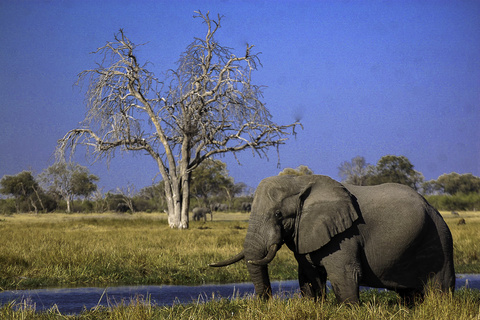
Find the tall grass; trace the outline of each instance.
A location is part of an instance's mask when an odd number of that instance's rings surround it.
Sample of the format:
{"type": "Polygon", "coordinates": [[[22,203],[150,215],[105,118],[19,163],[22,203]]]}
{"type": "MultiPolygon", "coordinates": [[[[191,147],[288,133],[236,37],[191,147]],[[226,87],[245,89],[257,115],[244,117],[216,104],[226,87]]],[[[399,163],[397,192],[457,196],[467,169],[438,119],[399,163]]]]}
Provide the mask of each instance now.
{"type": "MultiPolygon", "coordinates": [[[[79,215],[50,214],[46,215],[18,215],[3,217],[0,221],[0,290],[56,286],[86,286],[112,284],[163,284],[186,285],[210,283],[244,282],[249,280],[245,266],[240,263],[224,268],[209,268],[209,263],[227,258],[241,250],[248,223],[246,214],[230,214],[222,217],[237,219],[232,221],[192,222],[190,230],[174,230],[169,228],[163,215],[155,214],[122,215],[113,214],[93,215],[79,215]]],[[[446,214],[446,220],[453,233],[456,271],[460,273],[480,273],[480,218],[473,214],[461,213],[460,217],[446,214]],[[465,216],[466,224],[457,226],[458,219],[465,216]]],[[[272,279],[276,280],[297,279],[296,263],[291,252],[283,247],[269,268],[272,279]]]]}
{"type": "MultiPolygon", "coordinates": [[[[245,266],[239,264],[226,268],[215,269],[208,267],[209,263],[223,259],[241,250],[246,232],[247,221],[236,221],[192,222],[190,230],[171,230],[161,215],[71,215],[14,216],[4,218],[0,223],[0,242],[2,246],[0,253],[0,289],[28,288],[54,286],[88,286],[100,284],[166,284],[187,285],[209,283],[242,282],[249,280],[245,266]]],[[[275,278],[290,278],[296,275],[294,263],[287,249],[283,249],[272,269],[275,278]]]]}
{"type": "Polygon", "coordinates": [[[176,305],[172,307],[160,307],[153,304],[148,299],[144,300],[139,298],[106,307],[97,307],[75,316],[62,315],[55,307],[45,312],[36,312],[34,307],[27,304],[14,305],[13,303],[0,308],[0,319],[151,319],[278,319],[424,319],[455,319],[459,320],[480,318],[480,290],[459,290],[453,295],[430,290],[423,302],[417,302],[414,306],[408,307],[400,303],[396,295],[372,290],[361,293],[361,303],[357,305],[336,304],[334,296],[330,293],[325,300],[317,301],[296,297],[289,299],[277,297],[267,301],[260,300],[250,296],[231,299],[220,298],[209,302],[184,305],[176,305]]]}
{"type": "Polygon", "coordinates": [[[454,260],[456,273],[480,273],[480,213],[474,212],[467,212],[459,212],[458,216],[445,212],[442,213],[452,233],[454,248],[454,260]],[[462,219],[466,220],[464,224],[458,224],[462,219]]]}
{"type": "MultiPolygon", "coordinates": [[[[246,215],[231,215],[216,218],[232,218],[234,221],[192,222],[189,230],[173,230],[169,228],[163,215],[153,214],[123,215],[110,214],[98,215],[74,215],[51,214],[47,215],[19,215],[0,217],[0,289],[28,288],[52,286],[81,286],[101,284],[188,284],[238,282],[249,281],[245,266],[240,264],[218,269],[209,268],[207,263],[224,259],[241,250],[247,226],[246,215]]],[[[266,302],[250,297],[232,299],[217,299],[211,302],[167,307],[159,307],[146,300],[139,299],[105,307],[98,307],[76,316],[62,315],[55,307],[46,312],[36,312],[34,305],[10,303],[0,307],[0,319],[230,319],[476,319],[480,319],[480,290],[458,290],[452,295],[441,294],[433,290],[429,291],[424,302],[409,308],[399,303],[397,294],[387,292],[369,291],[361,293],[361,304],[352,306],[337,304],[331,292],[326,300],[317,302],[298,298],[288,299],[276,298],[266,302]]],[[[443,213],[453,233],[456,271],[480,273],[479,249],[480,237],[480,218],[478,214],[461,212],[459,216],[443,213]],[[460,218],[466,219],[466,224],[457,225],[460,218]]],[[[271,265],[270,272],[273,279],[296,279],[296,264],[291,253],[283,248],[271,265]]]]}

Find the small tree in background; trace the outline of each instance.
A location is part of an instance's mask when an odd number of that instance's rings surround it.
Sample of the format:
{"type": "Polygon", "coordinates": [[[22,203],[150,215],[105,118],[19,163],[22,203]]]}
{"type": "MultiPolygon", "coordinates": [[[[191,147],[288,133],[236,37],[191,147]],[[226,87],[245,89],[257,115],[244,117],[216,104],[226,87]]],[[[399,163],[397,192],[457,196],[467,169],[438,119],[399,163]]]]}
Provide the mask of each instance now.
{"type": "Polygon", "coordinates": [[[160,181],[160,182],[154,185],[148,186],[141,189],[138,194],[139,198],[148,203],[148,210],[154,210],[162,212],[166,209],[165,189],[165,185],[164,181],[160,181]]]}
{"type": "Polygon", "coordinates": [[[229,176],[225,163],[219,160],[209,159],[205,161],[194,170],[192,175],[191,194],[198,199],[202,199],[204,205],[208,205],[208,198],[225,196],[231,198],[230,194],[234,187],[235,186],[233,178],[229,176]]]}
{"type": "Polygon", "coordinates": [[[280,176],[285,175],[295,175],[299,176],[306,175],[313,175],[313,171],[307,166],[303,165],[301,165],[296,168],[297,169],[290,168],[286,168],[281,171],[278,175],[280,176]]]}
{"type": "Polygon", "coordinates": [[[47,168],[39,175],[39,179],[46,189],[53,193],[59,194],[61,198],[66,201],[67,207],[67,212],[71,213],[71,202],[75,196],[81,196],[85,198],[94,192],[98,188],[94,182],[100,180],[97,176],[90,174],[88,168],[72,162],[58,162],[47,168]]]}
{"type": "Polygon", "coordinates": [[[96,51],[101,61],[95,69],[86,70],[80,73],[79,80],[88,82],[88,89],[86,93],[87,115],[81,128],[70,130],[59,142],[57,149],[61,159],[68,148],[73,153],[78,145],[86,146],[88,152],[96,159],[111,159],[117,150],[135,152],[150,155],[157,165],[164,182],[169,224],[171,228],[188,229],[188,219],[191,173],[205,160],[219,154],[235,153],[248,149],[260,156],[265,156],[270,147],[277,148],[286,141],[287,129],[294,130],[298,122],[287,125],[278,125],[271,121],[271,116],[262,99],[262,87],[252,83],[252,74],[260,63],[258,56],[253,51],[253,45],[247,45],[242,55],[236,55],[230,48],[220,45],[214,37],[221,26],[221,15],[215,20],[197,11],[194,18],[200,18],[206,27],[204,37],[195,39],[180,56],[177,69],[169,71],[163,82],[157,79],[148,68],[148,63],[139,62],[136,52],[137,47],[121,29],[114,39],[96,51]]]}
{"type": "Polygon", "coordinates": [[[459,174],[453,171],[452,173],[440,175],[437,180],[430,180],[423,183],[424,193],[428,195],[443,194],[451,195],[462,194],[466,195],[471,194],[478,194],[480,191],[480,177],[475,176],[471,173],[463,174],[459,174]]]}
{"type": "Polygon", "coordinates": [[[362,186],[367,184],[370,173],[372,169],[371,165],[367,163],[364,157],[360,156],[356,156],[350,162],[346,161],[341,164],[338,168],[339,170],[339,174],[342,179],[342,181],[350,184],[362,186]]]}
{"type": "Polygon", "coordinates": [[[381,157],[377,164],[370,172],[367,181],[367,185],[376,185],[389,182],[407,185],[418,191],[420,188],[424,179],[422,174],[414,169],[414,167],[405,156],[400,156],[389,155],[381,157]]]}
{"type": "Polygon", "coordinates": [[[444,174],[439,177],[438,178],[435,183],[437,189],[444,193],[452,195],[460,193],[465,194],[477,193],[480,192],[480,177],[475,176],[470,173],[464,174],[460,174],[453,172],[448,174],[444,174]]]}
{"type": "Polygon", "coordinates": [[[40,207],[43,211],[47,210],[43,202],[42,198],[44,198],[43,191],[32,175],[30,171],[24,171],[14,176],[5,175],[0,181],[1,186],[0,191],[1,194],[12,196],[15,198],[15,205],[17,213],[21,212],[22,203],[23,204],[27,205],[28,210],[33,209],[37,213],[40,207]]]}
{"type": "Polygon", "coordinates": [[[122,201],[121,205],[125,206],[130,212],[131,213],[135,213],[136,209],[135,210],[134,202],[133,200],[136,193],[135,187],[132,183],[128,183],[127,187],[121,188],[117,188],[117,192],[121,197],[122,201]]]}

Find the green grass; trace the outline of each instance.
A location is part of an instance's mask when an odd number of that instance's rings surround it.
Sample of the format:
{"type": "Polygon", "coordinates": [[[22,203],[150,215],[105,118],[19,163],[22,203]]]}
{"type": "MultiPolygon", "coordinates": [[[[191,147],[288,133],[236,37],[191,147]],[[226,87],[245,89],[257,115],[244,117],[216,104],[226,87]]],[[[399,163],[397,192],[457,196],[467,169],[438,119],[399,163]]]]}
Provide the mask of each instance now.
{"type": "MultiPolygon", "coordinates": [[[[214,222],[191,222],[190,230],[173,230],[168,227],[163,214],[119,215],[115,214],[87,215],[50,214],[46,215],[17,215],[0,217],[0,290],[58,286],[83,286],[125,284],[167,284],[186,285],[210,283],[249,282],[248,275],[244,264],[237,264],[224,268],[209,268],[208,263],[224,259],[241,250],[248,223],[246,214],[217,214],[214,222]]],[[[361,304],[353,306],[337,304],[331,293],[325,301],[315,302],[308,299],[276,299],[266,302],[250,297],[243,297],[232,300],[220,299],[205,303],[159,307],[146,300],[125,301],[121,304],[95,308],[76,316],[62,315],[54,308],[46,312],[36,312],[34,305],[10,303],[0,308],[0,319],[180,319],[305,319],[480,319],[480,290],[459,290],[453,296],[430,292],[424,303],[408,308],[400,304],[396,293],[369,291],[361,293],[361,304]]],[[[444,213],[445,218],[453,233],[456,269],[458,273],[480,273],[479,249],[480,237],[480,214],[461,212],[459,217],[444,213]],[[459,218],[465,218],[466,225],[457,225],[459,218]]],[[[297,279],[296,263],[291,252],[283,247],[269,268],[273,280],[297,279]]]]}
{"type": "MultiPolygon", "coordinates": [[[[189,230],[171,230],[162,215],[146,214],[132,215],[62,215],[16,215],[2,219],[0,223],[0,242],[2,246],[0,253],[0,290],[60,286],[86,286],[112,284],[160,284],[187,285],[209,283],[243,282],[249,280],[245,265],[237,264],[227,268],[209,268],[209,263],[224,259],[241,250],[247,227],[246,215],[232,215],[232,217],[243,217],[244,221],[236,221],[192,222],[189,230]]],[[[274,280],[296,277],[296,273],[291,253],[284,248],[272,266],[274,280]]]]}
{"type": "MultiPolygon", "coordinates": [[[[245,266],[240,263],[224,268],[209,268],[208,264],[229,257],[241,250],[248,225],[246,214],[218,214],[213,222],[191,222],[190,230],[173,230],[168,227],[164,214],[152,214],[120,215],[115,214],[85,215],[48,214],[44,215],[17,215],[2,217],[0,221],[0,242],[2,246],[0,253],[0,290],[60,286],[89,286],[111,284],[161,284],[184,285],[211,283],[245,282],[249,280],[245,266]]],[[[445,218],[453,234],[456,273],[480,273],[480,214],[460,213],[460,217],[445,213],[445,218]],[[463,217],[466,221],[466,225],[457,225],[458,220],[463,217]]],[[[291,252],[284,246],[269,268],[273,280],[297,279],[296,263],[291,252]]]]}
{"type": "Polygon", "coordinates": [[[36,312],[34,307],[25,304],[21,305],[10,304],[0,308],[0,319],[337,319],[455,319],[459,320],[468,319],[478,319],[480,315],[480,290],[460,290],[453,295],[430,291],[422,303],[418,302],[413,306],[409,307],[399,303],[398,297],[394,294],[371,290],[361,293],[361,303],[357,305],[336,304],[333,294],[329,294],[325,300],[316,302],[312,300],[298,297],[287,299],[277,297],[268,301],[263,301],[250,296],[236,298],[232,300],[220,298],[210,302],[184,305],[176,305],[172,307],[160,307],[153,304],[148,300],[136,299],[105,307],[97,307],[75,316],[61,315],[55,307],[45,312],[36,312]]]}
{"type": "Polygon", "coordinates": [[[480,273],[480,213],[474,212],[460,212],[459,216],[454,216],[446,212],[441,212],[446,221],[452,233],[454,248],[454,260],[456,273],[480,273]],[[459,219],[465,219],[465,224],[458,225],[459,219]]]}

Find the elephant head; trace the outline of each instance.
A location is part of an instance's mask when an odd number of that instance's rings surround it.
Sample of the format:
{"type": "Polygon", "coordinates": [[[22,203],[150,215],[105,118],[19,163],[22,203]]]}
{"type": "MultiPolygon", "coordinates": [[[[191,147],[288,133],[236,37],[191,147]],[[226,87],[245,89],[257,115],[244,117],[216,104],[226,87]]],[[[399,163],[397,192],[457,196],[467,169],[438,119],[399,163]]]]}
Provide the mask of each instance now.
{"type": "Polygon", "coordinates": [[[278,250],[284,243],[293,251],[299,254],[309,253],[319,249],[328,243],[331,238],[351,227],[358,218],[354,197],[339,183],[329,177],[309,175],[310,176],[278,176],[267,178],[261,181],[256,191],[252,205],[252,209],[243,251],[231,259],[210,265],[216,267],[225,266],[243,259],[246,261],[248,270],[256,292],[261,297],[269,297],[271,293],[271,287],[268,272],[268,263],[272,261],[278,250]]]}

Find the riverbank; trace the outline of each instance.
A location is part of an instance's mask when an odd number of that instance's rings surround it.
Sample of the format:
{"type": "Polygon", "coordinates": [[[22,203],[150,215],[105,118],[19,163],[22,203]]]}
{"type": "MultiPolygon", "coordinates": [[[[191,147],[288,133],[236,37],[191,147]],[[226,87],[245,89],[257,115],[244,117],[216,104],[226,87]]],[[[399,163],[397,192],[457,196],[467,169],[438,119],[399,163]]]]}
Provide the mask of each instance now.
{"type": "MultiPolygon", "coordinates": [[[[191,222],[190,230],[172,230],[167,226],[165,214],[151,214],[141,213],[136,215],[120,214],[43,214],[39,215],[25,214],[0,217],[0,241],[2,248],[0,255],[0,290],[25,289],[59,286],[78,286],[133,285],[195,285],[209,283],[237,283],[250,281],[244,264],[237,264],[224,268],[209,268],[208,264],[228,257],[241,250],[248,225],[248,213],[222,213],[214,215],[214,222],[191,222]]],[[[480,225],[480,214],[472,212],[460,212],[458,216],[443,212],[454,239],[455,268],[457,273],[480,273],[480,236],[478,232],[480,225]],[[461,219],[465,219],[465,224],[457,224],[461,219]]],[[[297,278],[296,263],[291,252],[284,246],[269,267],[272,280],[289,280],[297,278]]]]}
{"type": "MultiPolygon", "coordinates": [[[[221,284],[193,286],[167,286],[163,285],[137,286],[94,287],[86,288],[59,288],[5,291],[0,291],[0,306],[14,300],[17,306],[35,306],[36,312],[45,312],[53,308],[62,314],[80,314],[86,310],[113,307],[119,302],[127,302],[136,300],[140,297],[147,300],[152,304],[158,307],[173,307],[179,304],[208,303],[223,297],[228,299],[254,296],[254,287],[252,283],[221,284]]],[[[296,298],[300,291],[298,280],[272,282],[272,295],[288,299],[296,298]]],[[[461,292],[465,289],[480,289],[480,274],[457,274],[456,290],[461,292]]],[[[373,288],[360,287],[361,294],[373,288]]],[[[327,291],[331,291],[331,285],[327,281],[327,291]]],[[[382,288],[378,291],[388,294],[382,288]]]]}
{"type": "Polygon", "coordinates": [[[400,303],[397,294],[390,292],[380,292],[376,290],[364,291],[360,293],[360,303],[356,305],[338,304],[332,292],[327,295],[326,299],[316,302],[311,299],[301,298],[298,294],[288,299],[281,296],[277,296],[267,301],[257,299],[251,295],[231,299],[225,298],[219,298],[206,302],[200,298],[197,302],[186,304],[176,304],[172,306],[159,306],[148,297],[138,296],[131,300],[125,301],[112,301],[106,306],[97,306],[75,315],[62,313],[55,306],[44,312],[37,311],[34,305],[11,303],[0,307],[0,319],[40,319],[44,320],[57,319],[140,319],[144,320],[151,319],[270,319],[401,319],[429,320],[431,319],[448,320],[480,319],[480,290],[460,289],[453,294],[443,294],[433,290],[429,290],[423,302],[418,301],[412,306],[406,306],[400,303]]]}

